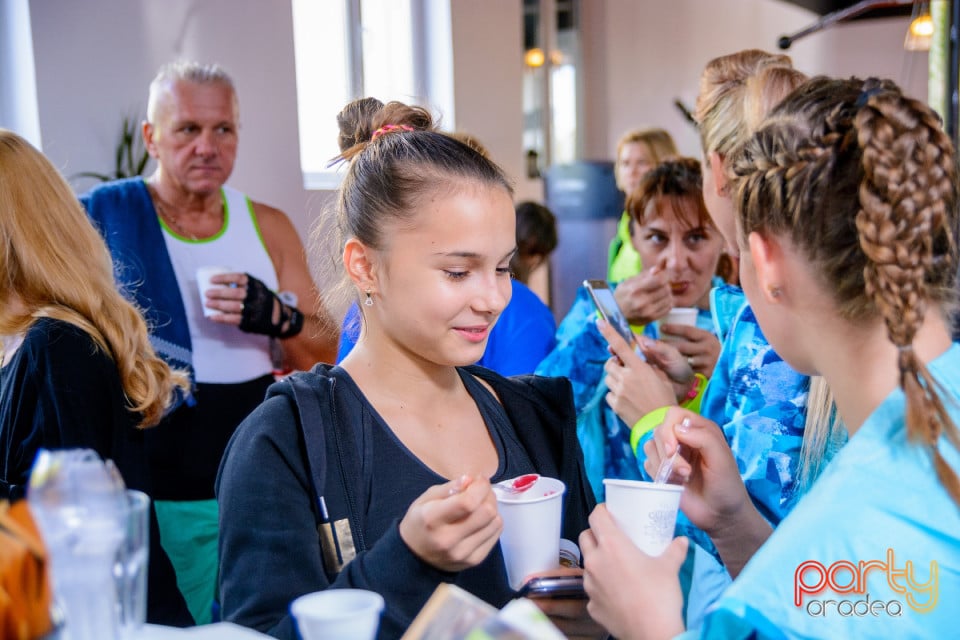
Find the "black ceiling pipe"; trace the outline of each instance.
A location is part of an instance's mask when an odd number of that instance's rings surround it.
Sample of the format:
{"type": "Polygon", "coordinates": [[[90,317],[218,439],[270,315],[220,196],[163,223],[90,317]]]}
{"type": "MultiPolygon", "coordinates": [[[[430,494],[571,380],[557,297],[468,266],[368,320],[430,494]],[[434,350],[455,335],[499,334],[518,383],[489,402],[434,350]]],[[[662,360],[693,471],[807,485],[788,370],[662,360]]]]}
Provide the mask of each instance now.
{"type": "Polygon", "coordinates": [[[913,4],[914,0],[863,0],[851,6],[826,14],[810,25],[792,34],[782,35],[778,40],[778,47],[783,50],[787,49],[796,41],[808,35],[822,30],[834,24],[850,20],[868,11],[881,8],[886,8],[913,4]]]}

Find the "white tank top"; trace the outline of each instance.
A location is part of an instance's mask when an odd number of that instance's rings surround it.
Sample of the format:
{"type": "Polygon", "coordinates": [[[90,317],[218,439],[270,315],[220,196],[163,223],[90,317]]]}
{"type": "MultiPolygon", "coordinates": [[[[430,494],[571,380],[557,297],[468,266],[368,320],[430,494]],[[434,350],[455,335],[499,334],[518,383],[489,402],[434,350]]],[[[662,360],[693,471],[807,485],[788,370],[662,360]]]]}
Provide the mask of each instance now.
{"type": "Polygon", "coordinates": [[[278,280],[273,264],[262,239],[252,205],[245,195],[224,185],[222,192],[224,211],[223,228],[215,235],[207,239],[193,240],[180,236],[159,217],[167,250],[174,268],[185,310],[191,338],[194,368],[197,381],[207,383],[234,383],[245,382],[272,372],[268,336],[241,332],[237,326],[218,324],[203,316],[203,306],[198,289],[196,271],[201,266],[224,266],[235,272],[243,272],[253,275],[275,293],[278,288],[278,280]]]}

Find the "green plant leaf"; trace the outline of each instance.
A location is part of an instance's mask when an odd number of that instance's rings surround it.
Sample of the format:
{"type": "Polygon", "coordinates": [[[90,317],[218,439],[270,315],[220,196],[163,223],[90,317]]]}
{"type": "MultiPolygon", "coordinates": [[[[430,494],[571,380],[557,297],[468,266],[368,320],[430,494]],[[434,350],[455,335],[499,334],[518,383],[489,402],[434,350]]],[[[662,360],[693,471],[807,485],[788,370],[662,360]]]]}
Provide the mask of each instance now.
{"type": "Polygon", "coordinates": [[[138,128],[138,119],[131,116],[123,116],[121,123],[121,130],[119,140],[114,151],[114,168],[111,175],[99,172],[83,172],[73,175],[72,178],[83,177],[90,177],[105,181],[133,177],[144,174],[149,158],[149,154],[145,147],[138,128]]]}

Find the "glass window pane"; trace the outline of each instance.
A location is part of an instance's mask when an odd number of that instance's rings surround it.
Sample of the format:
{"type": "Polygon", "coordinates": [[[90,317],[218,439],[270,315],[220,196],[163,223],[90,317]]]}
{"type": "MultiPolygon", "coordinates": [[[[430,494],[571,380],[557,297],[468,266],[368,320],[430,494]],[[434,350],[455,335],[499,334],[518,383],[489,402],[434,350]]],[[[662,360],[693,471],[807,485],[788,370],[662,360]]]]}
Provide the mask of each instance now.
{"type": "Polygon", "coordinates": [[[292,0],[296,73],[301,166],[305,176],[326,172],[329,161],[338,154],[336,115],[349,100],[347,78],[345,24],[345,3],[336,1],[292,0]]]}
{"type": "Polygon", "coordinates": [[[385,102],[392,100],[411,102],[416,100],[414,82],[412,33],[410,0],[361,0],[362,42],[364,86],[364,95],[375,97],[385,102]]]}

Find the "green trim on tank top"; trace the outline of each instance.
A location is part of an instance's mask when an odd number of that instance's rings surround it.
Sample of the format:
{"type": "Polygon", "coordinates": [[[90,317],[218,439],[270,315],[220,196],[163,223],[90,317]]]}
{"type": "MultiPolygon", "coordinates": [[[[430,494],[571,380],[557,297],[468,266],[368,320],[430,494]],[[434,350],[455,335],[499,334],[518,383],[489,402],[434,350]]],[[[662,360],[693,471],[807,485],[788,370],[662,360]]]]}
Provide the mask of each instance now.
{"type": "Polygon", "coordinates": [[[221,186],[221,199],[224,213],[224,217],[222,225],[219,231],[211,237],[197,239],[184,237],[168,225],[161,215],[157,214],[157,218],[164,230],[180,241],[192,244],[200,244],[212,242],[220,238],[226,233],[229,223],[229,204],[228,206],[226,195],[221,186]]]}
{"type": "MultiPolygon", "coordinates": [[[[244,195],[243,196],[247,203],[247,207],[256,233],[260,241],[263,248],[271,262],[272,265],[273,259],[268,249],[265,241],[262,235],[258,219],[255,213],[252,200],[244,195]]],[[[278,279],[278,289],[279,287],[279,277],[278,279]]],[[[276,270],[275,265],[273,270],[276,270]]]]}

